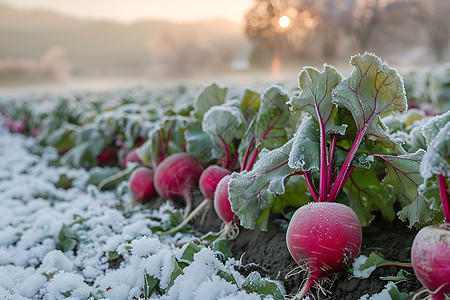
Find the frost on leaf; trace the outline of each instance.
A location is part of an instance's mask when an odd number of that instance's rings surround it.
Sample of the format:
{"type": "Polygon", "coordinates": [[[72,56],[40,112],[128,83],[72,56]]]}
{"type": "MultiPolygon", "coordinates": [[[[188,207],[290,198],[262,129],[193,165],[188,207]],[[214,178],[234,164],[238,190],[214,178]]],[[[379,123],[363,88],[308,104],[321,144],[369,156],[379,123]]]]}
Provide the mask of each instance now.
{"type": "Polygon", "coordinates": [[[241,159],[249,146],[253,147],[252,143],[259,149],[265,148],[271,150],[281,146],[287,142],[286,124],[289,121],[290,115],[286,102],[288,101],[288,96],[277,86],[272,86],[265,91],[259,104],[259,108],[257,112],[254,116],[243,136],[239,149],[241,159]]]}
{"type": "Polygon", "coordinates": [[[254,229],[258,223],[262,229],[267,230],[268,215],[274,201],[270,194],[283,194],[285,191],[285,179],[296,171],[288,165],[289,155],[294,140],[291,140],[282,147],[269,151],[263,153],[250,172],[244,171],[240,173],[233,173],[229,185],[228,191],[232,209],[238,216],[243,227],[250,229],[254,229]]]}
{"type": "Polygon", "coordinates": [[[396,110],[407,110],[407,102],[402,78],[395,69],[391,68],[380,60],[376,55],[367,52],[362,55],[359,54],[351,58],[350,64],[354,66],[354,70],[349,78],[343,81],[334,88],[332,92],[332,103],[346,108],[352,115],[355,121],[358,132],[365,132],[365,135],[372,135],[378,137],[382,137],[387,136],[379,117],[396,110]]]}
{"type": "Polygon", "coordinates": [[[404,206],[414,202],[418,198],[419,192],[419,186],[423,183],[423,179],[419,171],[419,166],[425,152],[423,149],[420,149],[414,153],[409,153],[405,155],[398,156],[382,155],[376,155],[376,157],[380,159],[385,163],[386,171],[386,175],[383,181],[384,184],[388,184],[392,186],[402,195],[400,203],[404,206]]]}
{"type": "Polygon", "coordinates": [[[175,115],[173,116],[166,116],[154,123],[153,127],[148,134],[148,139],[145,144],[140,147],[137,151],[140,158],[146,163],[159,163],[164,157],[174,153],[181,152],[185,143],[184,132],[190,119],[179,115],[175,115]]]}
{"type": "Polygon", "coordinates": [[[304,67],[299,76],[299,87],[301,91],[300,95],[292,97],[289,103],[291,106],[291,110],[295,111],[299,110],[307,112],[314,118],[321,128],[324,128],[324,134],[327,135],[330,133],[337,133],[344,134],[346,126],[336,126],[334,123],[334,116],[336,112],[335,106],[332,102],[332,90],[341,82],[342,78],[338,71],[333,67],[325,64],[322,73],[312,67],[304,67]]]}
{"type": "Polygon", "coordinates": [[[194,115],[197,119],[202,120],[204,115],[211,107],[219,105],[225,103],[225,99],[228,89],[226,88],[220,88],[217,84],[213,83],[202,90],[195,99],[193,104],[194,108],[194,115]]]}
{"type": "Polygon", "coordinates": [[[257,93],[248,89],[247,89],[242,97],[240,104],[240,108],[245,120],[248,125],[254,117],[258,112],[260,106],[261,100],[261,96],[257,93]]]}
{"type": "Polygon", "coordinates": [[[186,143],[186,152],[192,155],[198,159],[202,163],[206,164],[211,161],[212,145],[211,138],[208,134],[203,131],[201,123],[197,121],[188,124],[185,133],[184,131],[184,136],[186,143]]]}
{"type": "Polygon", "coordinates": [[[450,111],[446,113],[432,118],[422,127],[422,132],[426,139],[427,145],[427,151],[424,156],[420,169],[421,175],[426,179],[430,178],[434,175],[442,174],[447,177],[450,177],[450,111]]]}
{"type": "Polygon", "coordinates": [[[399,156],[379,155],[374,155],[385,163],[386,173],[383,183],[394,187],[394,190],[398,196],[397,199],[403,208],[398,214],[399,218],[404,221],[408,219],[410,226],[417,225],[423,225],[432,220],[435,214],[428,198],[424,196],[422,184],[425,182],[419,171],[420,165],[425,153],[424,149],[419,149],[417,152],[399,156]]]}
{"type": "Polygon", "coordinates": [[[302,122],[293,138],[293,143],[292,148],[289,154],[289,167],[296,169],[300,169],[304,171],[308,171],[314,168],[319,169],[320,157],[320,146],[318,130],[315,122],[312,117],[308,116],[308,117],[303,118],[302,122]]]}
{"type": "Polygon", "coordinates": [[[236,106],[226,104],[212,107],[204,116],[202,123],[202,130],[209,135],[213,145],[213,150],[212,157],[219,158],[225,155],[229,155],[235,153],[234,144],[234,140],[238,137],[242,135],[245,129],[243,124],[244,124],[239,108],[236,106]]]}

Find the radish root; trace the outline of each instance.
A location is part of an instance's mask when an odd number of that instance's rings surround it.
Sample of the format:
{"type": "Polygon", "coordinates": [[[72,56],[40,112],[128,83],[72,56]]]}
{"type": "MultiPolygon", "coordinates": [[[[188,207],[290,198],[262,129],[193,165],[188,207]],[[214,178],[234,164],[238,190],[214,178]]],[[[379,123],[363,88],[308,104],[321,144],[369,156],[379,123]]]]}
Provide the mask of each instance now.
{"type": "Polygon", "coordinates": [[[450,294],[442,294],[438,292],[443,288],[445,284],[444,284],[434,291],[431,291],[425,288],[415,293],[411,298],[411,300],[417,300],[421,299],[426,300],[450,300],[450,294]]]}
{"type": "Polygon", "coordinates": [[[101,191],[105,185],[118,179],[129,174],[131,171],[131,169],[129,168],[124,169],[126,170],[120,171],[118,172],[113,175],[106,178],[101,181],[98,186],[98,190],[101,191]]]}
{"type": "Polygon", "coordinates": [[[224,239],[231,240],[235,239],[239,234],[239,229],[238,225],[235,222],[231,221],[233,222],[226,223],[224,229],[225,229],[224,231],[216,240],[224,239]]]}
{"type": "Polygon", "coordinates": [[[207,199],[205,199],[193,212],[186,217],[184,219],[182,223],[168,231],[162,232],[157,232],[158,235],[166,235],[174,233],[180,230],[189,223],[189,221],[193,219],[196,215],[211,203],[211,201],[207,199]]]}

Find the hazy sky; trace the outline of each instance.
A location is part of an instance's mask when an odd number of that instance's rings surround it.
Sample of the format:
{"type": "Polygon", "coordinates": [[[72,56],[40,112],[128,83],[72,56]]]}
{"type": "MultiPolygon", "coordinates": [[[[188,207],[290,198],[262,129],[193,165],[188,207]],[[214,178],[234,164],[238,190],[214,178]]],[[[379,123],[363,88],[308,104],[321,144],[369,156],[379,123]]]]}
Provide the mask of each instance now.
{"type": "Polygon", "coordinates": [[[241,23],[244,14],[251,6],[254,0],[0,0],[0,3],[5,4],[22,9],[43,9],[86,18],[99,18],[114,19],[126,22],[144,18],[152,18],[167,19],[181,21],[189,21],[201,18],[206,18],[223,17],[241,23]]]}

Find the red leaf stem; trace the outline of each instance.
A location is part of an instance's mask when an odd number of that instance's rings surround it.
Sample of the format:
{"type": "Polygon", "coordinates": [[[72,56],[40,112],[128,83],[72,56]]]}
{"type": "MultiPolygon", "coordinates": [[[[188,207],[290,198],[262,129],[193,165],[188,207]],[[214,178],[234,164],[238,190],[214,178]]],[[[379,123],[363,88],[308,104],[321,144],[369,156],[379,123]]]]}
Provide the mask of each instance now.
{"type": "Polygon", "coordinates": [[[438,181],[440,194],[441,202],[442,202],[445,219],[446,223],[450,222],[450,206],[448,194],[447,185],[446,180],[443,174],[439,174],[438,177],[438,181]]]}

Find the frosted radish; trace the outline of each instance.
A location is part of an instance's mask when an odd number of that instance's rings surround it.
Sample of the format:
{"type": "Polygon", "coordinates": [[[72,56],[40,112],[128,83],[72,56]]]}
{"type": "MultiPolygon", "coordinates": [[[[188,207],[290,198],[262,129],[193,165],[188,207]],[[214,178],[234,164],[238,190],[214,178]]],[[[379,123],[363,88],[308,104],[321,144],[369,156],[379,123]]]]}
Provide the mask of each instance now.
{"type": "Polygon", "coordinates": [[[183,197],[186,203],[186,205],[184,217],[186,218],[192,207],[192,200],[191,189],[199,187],[198,186],[199,179],[204,169],[202,165],[192,156],[186,153],[176,153],[165,158],[157,167],[154,174],[154,182],[157,193],[164,198],[178,198],[183,197]]]}
{"type": "Polygon", "coordinates": [[[239,220],[236,214],[232,211],[231,204],[229,198],[228,188],[228,184],[231,179],[231,175],[226,175],[218,182],[214,197],[214,207],[217,214],[223,221],[225,224],[225,229],[220,238],[225,237],[223,238],[231,239],[235,238],[239,233],[239,228],[236,226],[239,220]]]}
{"type": "Polygon", "coordinates": [[[304,297],[311,287],[315,284],[320,284],[328,275],[342,271],[349,264],[350,264],[359,253],[362,241],[362,231],[358,218],[351,208],[345,205],[333,202],[329,203],[316,202],[301,207],[296,211],[291,220],[287,231],[286,240],[289,252],[296,262],[301,266],[305,266],[308,273],[308,279],[297,296],[300,299],[304,297]]]}
{"type": "Polygon", "coordinates": [[[153,181],[153,171],[146,167],[141,166],[135,169],[131,174],[129,181],[129,189],[133,199],[133,203],[144,203],[150,200],[156,196],[156,192],[153,181]]]}
{"type": "Polygon", "coordinates": [[[431,299],[436,300],[445,299],[444,294],[450,294],[450,224],[444,223],[434,226],[429,226],[421,229],[416,236],[414,240],[411,252],[411,257],[414,270],[416,275],[424,286],[430,291],[431,299]]]}
{"type": "Polygon", "coordinates": [[[213,201],[217,185],[224,176],[231,174],[231,171],[225,168],[215,165],[211,165],[205,169],[199,179],[199,186],[200,190],[205,198],[192,213],[183,220],[184,221],[174,228],[168,231],[159,234],[170,234],[178,231],[181,229],[200,212],[207,207],[213,201]]]}

